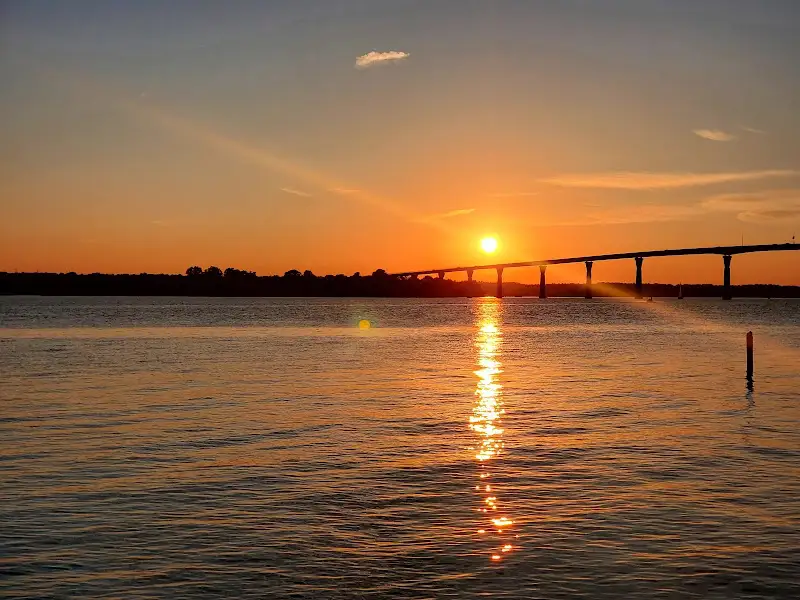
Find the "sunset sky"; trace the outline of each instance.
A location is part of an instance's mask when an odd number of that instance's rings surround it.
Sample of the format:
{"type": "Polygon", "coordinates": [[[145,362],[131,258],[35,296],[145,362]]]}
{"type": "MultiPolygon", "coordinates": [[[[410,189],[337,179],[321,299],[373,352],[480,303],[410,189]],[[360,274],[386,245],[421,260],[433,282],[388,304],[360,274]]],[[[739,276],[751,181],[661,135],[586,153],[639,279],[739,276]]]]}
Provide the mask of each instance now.
{"type": "MultiPolygon", "coordinates": [[[[800,229],[800,5],[797,0],[495,0],[79,1],[1,0],[0,9],[0,271],[181,272],[191,265],[246,268],[265,275],[296,268],[321,274],[403,270],[676,247],[788,242],[800,229]],[[494,234],[501,246],[491,259],[482,254],[479,241],[494,234]]],[[[800,251],[733,257],[732,282],[800,284],[800,251]]],[[[723,262],[719,256],[645,260],[644,281],[721,282],[723,262]]],[[[632,281],[633,261],[595,264],[595,281],[632,281]]],[[[582,264],[548,269],[548,281],[581,281],[582,264]]],[[[507,281],[538,281],[538,269],[508,272],[507,281]]]]}

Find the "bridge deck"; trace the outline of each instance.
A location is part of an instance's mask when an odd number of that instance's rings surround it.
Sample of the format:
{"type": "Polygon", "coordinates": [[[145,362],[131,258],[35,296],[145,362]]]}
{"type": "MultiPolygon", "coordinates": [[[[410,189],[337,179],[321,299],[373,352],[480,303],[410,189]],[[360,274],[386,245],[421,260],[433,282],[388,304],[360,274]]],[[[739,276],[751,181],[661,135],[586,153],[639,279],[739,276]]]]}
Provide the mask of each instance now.
{"type": "Polygon", "coordinates": [[[426,275],[431,274],[513,268],[572,263],[625,259],[641,257],[674,256],[709,254],[722,255],[729,255],[758,252],[800,250],[800,244],[791,243],[771,244],[709,247],[657,250],[608,254],[519,262],[443,268],[395,273],[391,275],[400,276],[426,275]]]}

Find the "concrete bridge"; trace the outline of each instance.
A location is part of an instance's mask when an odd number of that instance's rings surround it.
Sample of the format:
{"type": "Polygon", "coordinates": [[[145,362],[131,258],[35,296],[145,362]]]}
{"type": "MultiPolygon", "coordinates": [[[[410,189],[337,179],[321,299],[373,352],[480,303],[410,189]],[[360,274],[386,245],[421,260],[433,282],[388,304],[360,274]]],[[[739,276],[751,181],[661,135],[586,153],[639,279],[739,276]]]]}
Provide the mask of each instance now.
{"type": "Polygon", "coordinates": [[[414,271],[391,274],[397,277],[409,277],[416,278],[421,275],[437,275],[440,279],[444,279],[446,273],[466,272],[469,282],[473,281],[474,271],[495,270],[497,275],[497,288],[496,295],[499,299],[503,296],[502,281],[504,269],[539,266],[540,277],[539,298],[546,298],[546,267],[550,265],[584,262],[586,267],[586,298],[592,298],[592,267],[594,262],[611,260],[634,259],[636,267],[636,298],[642,298],[642,268],[644,258],[653,257],[710,254],[721,255],[723,259],[723,299],[728,300],[732,298],[730,286],[730,269],[733,255],[747,253],[800,250],[800,244],[793,243],[771,244],[672,249],[609,254],[519,262],[414,271]]]}

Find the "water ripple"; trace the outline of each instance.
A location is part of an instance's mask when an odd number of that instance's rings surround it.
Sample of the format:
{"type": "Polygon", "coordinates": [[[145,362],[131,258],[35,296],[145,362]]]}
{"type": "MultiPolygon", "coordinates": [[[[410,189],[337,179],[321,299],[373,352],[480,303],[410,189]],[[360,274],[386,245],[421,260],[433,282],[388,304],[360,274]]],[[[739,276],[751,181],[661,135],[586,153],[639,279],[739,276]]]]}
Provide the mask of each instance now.
{"type": "Polygon", "coordinates": [[[800,598],[800,380],[800,302],[686,302],[657,307],[635,302],[503,300],[83,299],[0,299],[0,587],[6,597],[245,598],[800,598]],[[757,334],[757,381],[751,393],[741,376],[743,333],[749,328],[757,334]],[[382,325],[368,332],[351,327],[362,317],[382,325]]]}

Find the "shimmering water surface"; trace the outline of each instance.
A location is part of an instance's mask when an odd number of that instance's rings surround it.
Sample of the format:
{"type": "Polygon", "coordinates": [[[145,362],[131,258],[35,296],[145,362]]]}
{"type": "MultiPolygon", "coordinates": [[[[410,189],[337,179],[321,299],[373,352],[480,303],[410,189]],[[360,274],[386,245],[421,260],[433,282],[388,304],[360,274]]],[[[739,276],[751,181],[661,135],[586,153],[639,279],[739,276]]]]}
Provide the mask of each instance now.
{"type": "Polygon", "coordinates": [[[0,298],[0,584],[6,597],[501,598],[608,597],[798,598],[800,565],[800,301],[764,301],[476,300],[24,298],[0,298]],[[752,391],[745,386],[745,331],[756,334],[756,375],[752,391]]]}

